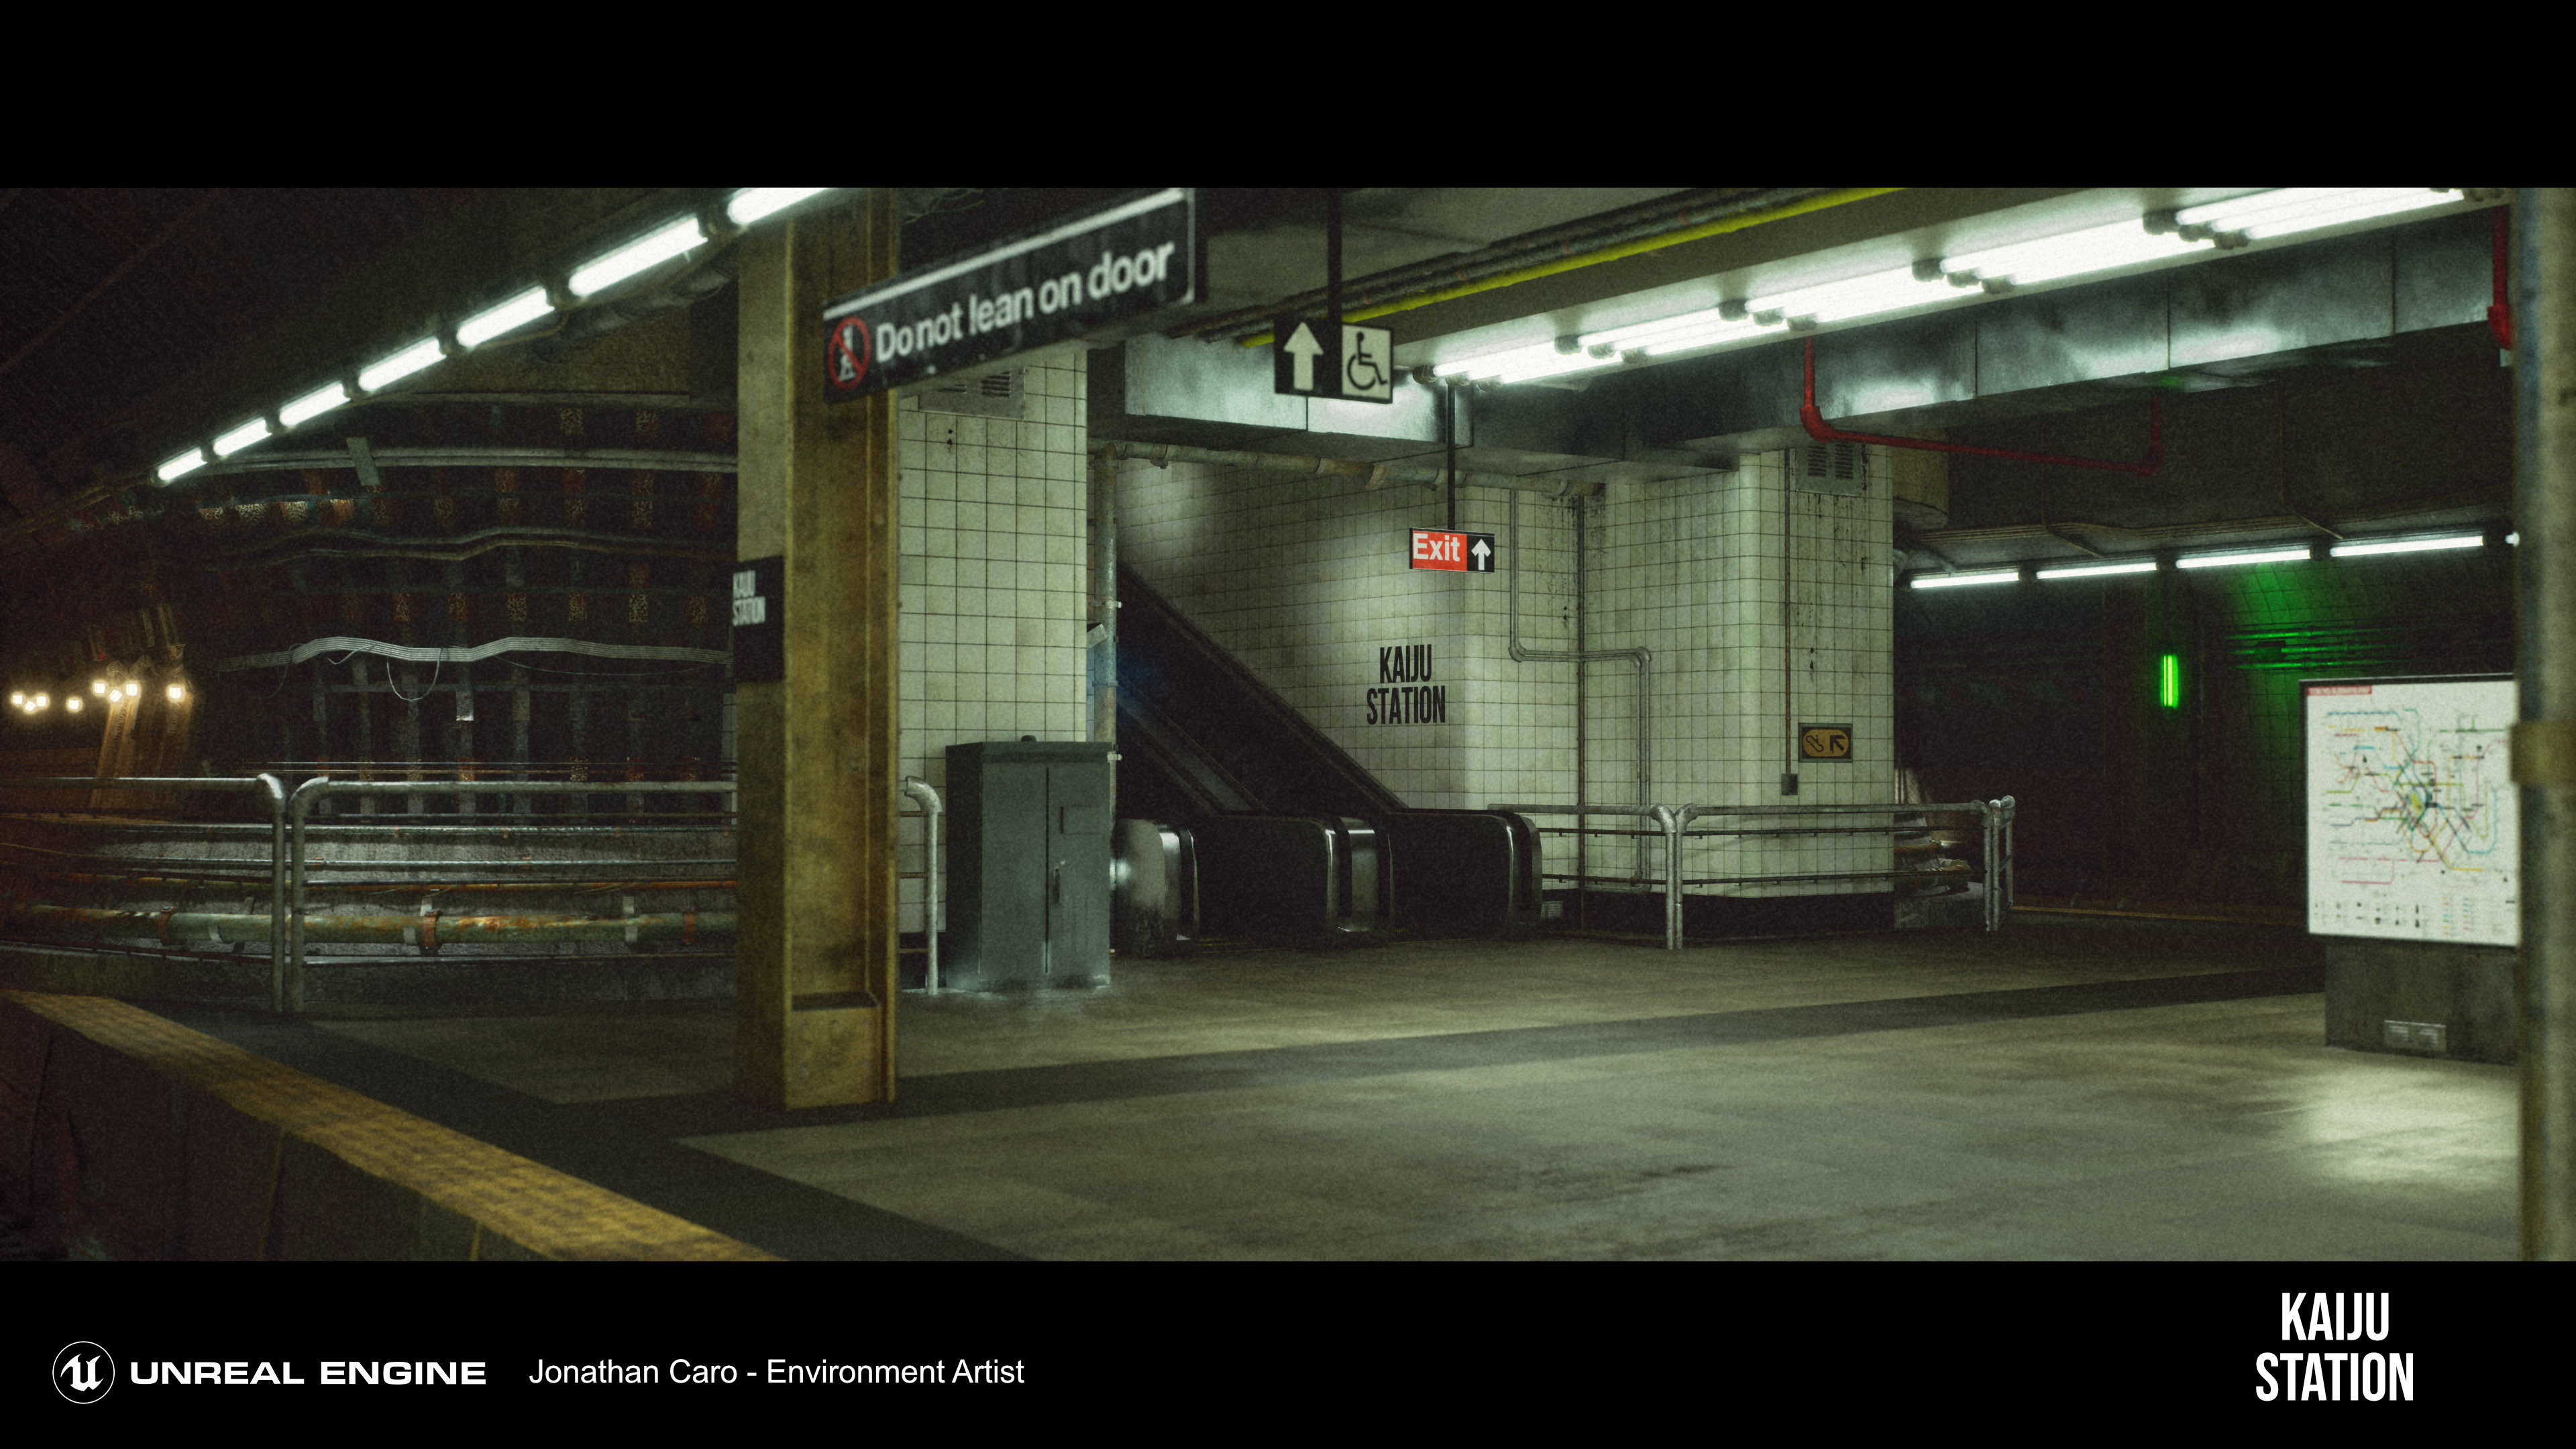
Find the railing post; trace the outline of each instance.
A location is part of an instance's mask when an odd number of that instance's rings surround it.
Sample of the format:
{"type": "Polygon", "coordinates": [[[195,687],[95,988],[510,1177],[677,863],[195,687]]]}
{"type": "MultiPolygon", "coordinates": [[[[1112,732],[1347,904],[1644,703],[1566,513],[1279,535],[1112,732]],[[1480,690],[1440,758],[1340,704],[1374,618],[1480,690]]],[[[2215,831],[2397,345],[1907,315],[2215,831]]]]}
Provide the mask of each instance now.
{"type": "Polygon", "coordinates": [[[291,839],[291,900],[288,927],[289,939],[284,1011],[300,1015],[304,1008],[304,932],[306,861],[304,830],[307,812],[330,782],[329,777],[315,775],[300,783],[287,800],[291,839]]]}
{"type": "Polygon", "coordinates": [[[943,807],[937,792],[924,781],[916,777],[904,777],[902,791],[921,801],[925,812],[925,932],[928,954],[926,982],[929,994],[936,995],[940,990],[939,921],[940,883],[940,820],[943,807]]]}
{"type": "Polygon", "coordinates": [[[281,1014],[285,1012],[286,848],[286,790],[274,775],[262,773],[255,778],[268,803],[272,824],[272,905],[270,939],[272,1012],[281,1014]]]}
{"type": "Polygon", "coordinates": [[[2016,882],[2013,832],[2017,805],[2015,797],[2008,795],[2002,798],[2003,824],[2001,855],[2004,884],[2001,906],[2002,919],[1999,923],[2007,923],[2013,906],[2016,882]]]}
{"type": "Polygon", "coordinates": [[[1682,915],[1680,863],[1680,833],[1690,807],[1686,806],[1678,813],[1666,807],[1654,806],[1654,817],[1663,828],[1666,850],[1665,871],[1665,949],[1678,950],[1682,943],[1682,915]]]}

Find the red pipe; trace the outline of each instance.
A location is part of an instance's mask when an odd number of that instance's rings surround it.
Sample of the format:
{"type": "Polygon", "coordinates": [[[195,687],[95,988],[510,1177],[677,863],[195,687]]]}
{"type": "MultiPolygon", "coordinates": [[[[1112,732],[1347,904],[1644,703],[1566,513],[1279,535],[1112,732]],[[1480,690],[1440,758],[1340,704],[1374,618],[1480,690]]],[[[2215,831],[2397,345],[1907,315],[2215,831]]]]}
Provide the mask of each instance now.
{"type": "Polygon", "coordinates": [[[2509,352],[2513,349],[2511,311],[2507,296],[2508,249],[2510,206],[2496,208],[2493,215],[2493,302],[2487,314],[2491,329],[2500,349],[2509,352]]]}
{"type": "Polygon", "coordinates": [[[2150,444],[2144,459],[2138,464],[2046,454],[1921,439],[1847,432],[1832,428],[1824,420],[1815,402],[1815,339],[1811,337],[1806,342],[1804,394],[1800,417],[1808,435],[1822,442],[1840,441],[1973,455],[2129,473],[2141,477],[2157,474],[2161,465],[2160,399],[2150,398],[2150,444]]]}

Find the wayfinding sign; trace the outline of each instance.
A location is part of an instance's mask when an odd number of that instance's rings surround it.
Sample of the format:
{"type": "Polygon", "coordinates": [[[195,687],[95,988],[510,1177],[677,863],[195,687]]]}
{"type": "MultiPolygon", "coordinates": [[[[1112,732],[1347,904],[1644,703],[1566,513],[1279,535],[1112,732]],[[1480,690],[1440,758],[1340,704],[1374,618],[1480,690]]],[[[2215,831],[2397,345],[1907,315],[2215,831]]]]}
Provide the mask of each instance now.
{"type": "Polygon", "coordinates": [[[1275,394],[1392,404],[1395,374],[1390,330],[1345,324],[1323,319],[1281,318],[1274,324],[1274,388],[1275,394]]]}
{"type": "Polygon", "coordinates": [[[922,379],[1079,337],[1114,322],[1196,300],[1199,221],[1193,189],[1163,190],[1060,222],[915,275],[899,277],[838,298],[824,309],[826,394],[832,402],[856,399],[922,379]]]}
{"type": "Polygon", "coordinates": [[[1411,529],[1409,533],[1410,568],[1489,573],[1493,571],[1497,555],[1492,534],[1422,529],[1411,529]]]}

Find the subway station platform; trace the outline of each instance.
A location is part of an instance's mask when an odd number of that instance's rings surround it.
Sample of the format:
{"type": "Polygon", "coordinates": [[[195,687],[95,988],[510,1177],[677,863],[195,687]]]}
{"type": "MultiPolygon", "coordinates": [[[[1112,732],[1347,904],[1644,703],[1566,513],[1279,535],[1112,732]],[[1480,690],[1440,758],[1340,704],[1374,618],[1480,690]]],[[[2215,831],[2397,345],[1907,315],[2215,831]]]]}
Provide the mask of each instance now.
{"type": "Polygon", "coordinates": [[[1327,952],[1243,951],[1117,964],[1114,985],[1079,992],[907,995],[900,1006],[901,1098],[889,1106],[768,1113],[730,1091],[733,1017],[728,1003],[414,1011],[285,1022],[254,1014],[156,1005],[165,1017],[762,1250],[792,1260],[2506,1260],[2516,1256],[2514,1069],[2326,1047],[2322,969],[2314,943],[2290,930],[2125,926],[2025,914],[2003,933],[1919,932],[1708,943],[1673,953],[1619,940],[1427,941],[1327,952]]]}

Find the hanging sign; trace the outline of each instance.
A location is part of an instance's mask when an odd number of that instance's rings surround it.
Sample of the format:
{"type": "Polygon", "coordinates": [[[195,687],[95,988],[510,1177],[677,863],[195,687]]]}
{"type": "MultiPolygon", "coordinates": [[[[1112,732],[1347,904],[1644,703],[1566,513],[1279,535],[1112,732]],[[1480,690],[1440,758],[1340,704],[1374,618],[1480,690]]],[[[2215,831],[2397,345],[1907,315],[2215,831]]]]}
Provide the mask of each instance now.
{"type": "Polygon", "coordinates": [[[1409,533],[1409,559],[1411,568],[1491,573],[1497,556],[1492,534],[1422,529],[1411,529],[1409,533]]]}
{"type": "Polygon", "coordinates": [[[1395,374],[1391,330],[1339,323],[1324,319],[1280,318],[1274,325],[1274,394],[1392,404],[1395,374]]]}
{"type": "Polygon", "coordinates": [[[1199,224],[1193,189],[1159,191],[1061,222],[912,276],[899,277],[846,295],[825,307],[824,373],[828,400],[844,401],[1075,338],[1116,322],[1197,300],[1199,224]]]}

